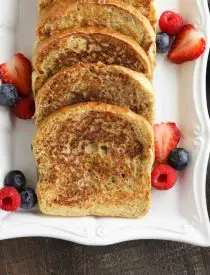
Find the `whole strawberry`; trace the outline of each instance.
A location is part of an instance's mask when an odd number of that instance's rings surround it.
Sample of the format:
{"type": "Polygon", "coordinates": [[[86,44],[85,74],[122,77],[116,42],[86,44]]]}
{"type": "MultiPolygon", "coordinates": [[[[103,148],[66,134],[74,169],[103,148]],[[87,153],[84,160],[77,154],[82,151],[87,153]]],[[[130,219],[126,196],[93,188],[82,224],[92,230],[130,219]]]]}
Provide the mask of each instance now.
{"type": "Polygon", "coordinates": [[[12,107],[11,106],[11,110],[13,114],[21,119],[27,120],[25,119],[31,119],[35,112],[35,104],[34,100],[28,99],[24,99],[20,98],[17,102],[17,104],[12,107]]]}

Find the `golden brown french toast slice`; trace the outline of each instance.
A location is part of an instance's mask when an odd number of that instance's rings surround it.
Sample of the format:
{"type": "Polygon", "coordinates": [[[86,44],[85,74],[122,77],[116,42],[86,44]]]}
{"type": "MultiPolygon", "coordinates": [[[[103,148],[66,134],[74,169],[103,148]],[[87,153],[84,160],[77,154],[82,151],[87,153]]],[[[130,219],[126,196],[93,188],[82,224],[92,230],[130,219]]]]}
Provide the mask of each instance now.
{"type": "Polygon", "coordinates": [[[145,51],[148,55],[154,68],[156,50],[155,39],[155,32],[147,18],[143,16],[140,12],[133,7],[125,3],[114,0],[108,0],[103,2],[102,4],[97,1],[88,0],[84,2],[71,2],[69,5],[69,1],[59,2],[51,7],[45,14],[41,16],[37,28],[37,37],[38,41],[42,40],[55,35],[65,29],[89,27],[96,27],[112,29],[118,32],[133,38],[145,51]]]}
{"type": "Polygon", "coordinates": [[[99,103],[92,102],[75,105],[64,108],[54,113],[41,122],[37,130],[33,143],[33,151],[39,173],[39,181],[37,187],[38,200],[40,209],[44,214],[52,215],[71,216],[84,216],[88,215],[105,216],[115,216],[133,218],[145,215],[149,211],[151,196],[151,188],[150,177],[153,160],[153,130],[149,123],[142,117],[125,108],[99,103]]]}
{"type": "Polygon", "coordinates": [[[80,62],[87,63],[101,63],[109,65],[118,65],[126,67],[132,70],[140,72],[146,75],[150,80],[151,78],[152,72],[150,60],[144,50],[140,47],[136,41],[126,36],[109,29],[101,29],[88,27],[90,28],[81,28],[73,30],[66,30],[36,45],[33,58],[33,64],[36,72],[33,83],[35,92],[40,88],[47,79],[56,73],[61,69],[72,66],[80,62]]]}
{"type": "Polygon", "coordinates": [[[152,124],[154,117],[154,93],[151,83],[144,75],[121,66],[113,65],[93,64],[88,63],[84,64],[78,64],[60,71],[49,79],[38,92],[35,99],[36,103],[36,111],[35,116],[36,124],[40,123],[43,119],[60,108],[82,102],[93,101],[103,102],[109,104],[128,107],[135,112],[143,116],[152,124]]]}
{"type": "MultiPolygon", "coordinates": [[[[156,14],[154,4],[154,0],[120,0],[120,2],[123,2],[128,4],[136,8],[147,18],[148,18],[152,25],[154,26],[156,22],[156,14]]],[[[51,8],[55,3],[57,3],[61,4],[65,2],[71,3],[78,2],[87,2],[84,0],[79,1],[73,0],[39,0],[39,9],[41,13],[44,12],[45,12],[51,8]]],[[[95,2],[105,3],[106,1],[107,0],[102,1],[98,1],[96,0],[95,2]]]]}

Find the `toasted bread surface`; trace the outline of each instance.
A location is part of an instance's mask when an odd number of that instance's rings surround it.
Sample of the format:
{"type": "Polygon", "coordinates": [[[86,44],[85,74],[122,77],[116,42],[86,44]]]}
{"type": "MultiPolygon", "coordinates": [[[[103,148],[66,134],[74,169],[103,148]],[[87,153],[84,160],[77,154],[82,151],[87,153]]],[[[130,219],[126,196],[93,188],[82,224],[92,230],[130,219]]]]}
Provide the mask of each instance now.
{"type": "Polygon", "coordinates": [[[84,103],[64,108],[47,117],[39,126],[33,142],[33,151],[39,172],[39,182],[37,186],[37,190],[40,209],[43,213],[51,215],[77,216],[92,215],[109,216],[136,217],[145,215],[149,209],[151,188],[150,181],[150,173],[153,160],[153,134],[152,127],[145,119],[126,108],[100,103],[90,102],[92,103],[84,103]]]}
{"type": "Polygon", "coordinates": [[[113,64],[123,66],[133,70],[144,73],[150,80],[152,71],[150,61],[144,50],[140,47],[136,41],[126,36],[109,29],[101,29],[89,27],[90,28],[81,28],[73,30],[66,30],[38,44],[34,52],[33,61],[34,67],[37,73],[34,86],[36,91],[46,80],[46,79],[53,75],[63,68],[72,66],[80,62],[87,63],[96,63],[100,62],[108,65],[113,64]]]}
{"type": "MultiPolygon", "coordinates": [[[[156,20],[156,16],[154,4],[154,0],[120,0],[120,2],[124,2],[138,9],[144,16],[148,18],[152,25],[155,26],[156,20]]],[[[44,13],[52,6],[56,3],[62,4],[64,2],[73,3],[71,2],[76,2],[76,0],[39,0],[39,9],[41,13],[44,13]]],[[[101,1],[102,3],[104,2],[102,1],[101,1]]]]}
{"type": "MultiPolygon", "coordinates": [[[[70,3],[67,1],[55,4],[44,14],[40,18],[37,30],[37,34],[38,40],[45,39],[56,34],[65,29],[85,27],[93,27],[108,28],[129,36],[138,42],[146,52],[150,53],[155,44],[155,32],[147,18],[142,15],[138,10],[128,4],[115,0],[108,0],[103,3],[93,0],[87,0],[84,2],[76,2],[70,3]]],[[[154,62],[154,56],[151,56],[151,62],[154,62]]]]}
{"type": "Polygon", "coordinates": [[[100,3],[95,0],[88,0],[83,3],[73,2],[64,1],[53,5],[44,15],[40,17],[39,23],[37,29],[37,33],[38,41],[48,38],[56,34],[65,29],[85,27],[96,27],[112,29],[134,39],[145,51],[149,57],[152,65],[154,68],[156,51],[155,38],[155,32],[147,18],[142,15],[138,10],[128,4],[115,0],[108,0],[103,3],[100,3]]]}
{"type": "Polygon", "coordinates": [[[38,172],[37,194],[40,211],[47,215],[70,216],[100,216],[134,218],[143,216],[149,211],[151,200],[151,171],[154,159],[153,152],[154,148],[152,127],[154,116],[154,94],[151,82],[156,56],[155,30],[156,18],[153,0],[107,0],[103,1],[93,0],[80,1],[76,0],[38,0],[39,10],[39,20],[37,25],[36,40],[33,57],[34,72],[32,78],[36,105],[35,120],[37,128],[33,141],[32,149],[38,172]]]}
{"type": "Polygon", "coordinates": [[[36,96],[36,111],[35,118],[37,124],[50,114],[63,107],[72,105],[77,103],[91,101],[96,101],[116,105],[129,107],[130,109],[146,118],[151,123],[153,123],[154,115],[154,95],[151,83],[144,75],[120,66],[113,65],[93,64],[78,64],[60,71],[48,80],[38,92],[36,96]]]}

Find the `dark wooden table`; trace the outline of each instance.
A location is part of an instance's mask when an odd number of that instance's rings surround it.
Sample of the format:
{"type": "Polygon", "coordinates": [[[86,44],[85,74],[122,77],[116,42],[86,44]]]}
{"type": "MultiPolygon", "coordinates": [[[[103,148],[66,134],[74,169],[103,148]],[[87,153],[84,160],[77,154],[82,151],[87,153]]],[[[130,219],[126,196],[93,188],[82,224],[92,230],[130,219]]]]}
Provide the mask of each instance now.
{"type": "MultiPolygon", "coordinates": [[[[59,275],[126,275],[170,275],[174,274],[181,275],[206,275],[210,274],[210,248],[202,248],[184,244],[162,241],[135,241],[123,243],[106,247],[87,247],[59,240],[44,238],[24,238],[22,239],[8,240],[0,242],[0,275],[46,275],[50,274],[59,275]]],[[[207,175],[207,193],[208,209],[210,214],[210,164],[207,175]]],[[[207,98],[210,111],[210,61],[207,76],[207,98]]]]}

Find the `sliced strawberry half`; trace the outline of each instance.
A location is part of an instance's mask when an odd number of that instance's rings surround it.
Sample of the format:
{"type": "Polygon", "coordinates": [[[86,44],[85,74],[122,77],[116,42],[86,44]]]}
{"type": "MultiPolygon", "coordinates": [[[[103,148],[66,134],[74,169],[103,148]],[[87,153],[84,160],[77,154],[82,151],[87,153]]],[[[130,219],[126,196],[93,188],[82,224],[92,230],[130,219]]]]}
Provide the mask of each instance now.
{"type": "Polygon", "coordinates": [[[165,123],[155,124],[153,128],[154,128],[155,144],[155,158],[156,162],[160,163],[164,163],[168,161],[167,160],[169,154],[172,150],[176,148],[180,140],[180,132],[175,123],[171,122],[169,122],[165,123]]]}
{"type": "Polygon", "coordinates": [[[204,52],[206,48],[206,41],[202,36],[198,30],[192,25],[188,24],[189,25],[185,25],[177,35],[174,42],[168,55],[168,59],[174,63],[179,64],[185,62],[194,60],[201,56],[204,52]]]}
{"type": "Polygon", "coordinates": [[[24,97],[29,95],[32,89],[32,82],[31,78],[32,70],[31,62],[22,54],[21,53],[17,53],[6,63],[0,65],[0,76],[4,83],[13,84],[16,88],[21,96],[25,96],[24,97]]]}

